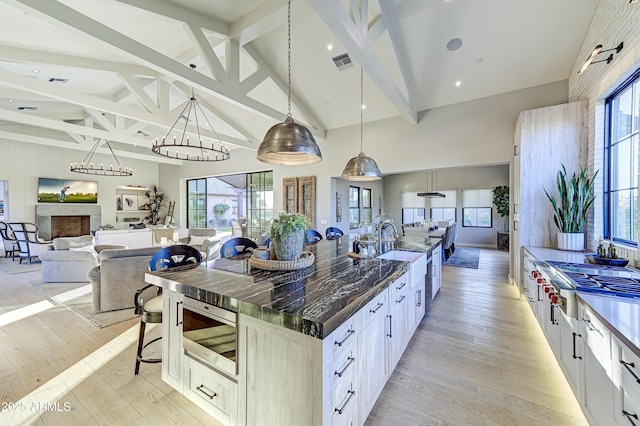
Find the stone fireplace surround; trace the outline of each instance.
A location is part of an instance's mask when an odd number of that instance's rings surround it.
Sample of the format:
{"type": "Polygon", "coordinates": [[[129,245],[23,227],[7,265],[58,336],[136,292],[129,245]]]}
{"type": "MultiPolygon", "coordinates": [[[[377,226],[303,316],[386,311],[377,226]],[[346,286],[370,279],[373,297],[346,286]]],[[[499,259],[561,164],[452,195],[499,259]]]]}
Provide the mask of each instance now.
{"type": "Polygon", "coordinates": [[[51,236],[51,216],[90,216],[90,229],[93,231],[98,230],[101,225],[101,205],[65,204],[60,204],[40,204],[36,205],[36,223],[39,228],[39,236],[46,240],[50,240],[51,236]]]}

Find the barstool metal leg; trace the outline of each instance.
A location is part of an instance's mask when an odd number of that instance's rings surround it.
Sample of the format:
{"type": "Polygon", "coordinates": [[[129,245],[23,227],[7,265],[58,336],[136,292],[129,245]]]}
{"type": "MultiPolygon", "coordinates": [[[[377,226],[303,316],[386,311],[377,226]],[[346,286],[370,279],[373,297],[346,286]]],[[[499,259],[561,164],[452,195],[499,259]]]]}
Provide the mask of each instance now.
{"type": "Polygon", "coordinates": [[[135,370],[135,374],[136,376],[139,372],[140,364],[142,356],[143,345],[144,335],[146,324],[146,322],[141,319],[139,336],[137,352],[135,370]]]}

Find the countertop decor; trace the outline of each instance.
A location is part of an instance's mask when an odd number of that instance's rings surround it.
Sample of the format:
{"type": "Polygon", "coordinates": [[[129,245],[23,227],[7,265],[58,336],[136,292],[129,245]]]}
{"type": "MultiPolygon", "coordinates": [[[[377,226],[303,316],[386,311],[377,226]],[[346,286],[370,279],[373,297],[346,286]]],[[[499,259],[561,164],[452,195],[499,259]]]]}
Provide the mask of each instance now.
{"type": "Polygon", "coordinates": [[[254,256],[249,257],[249,262],[252,267],[264,270],[273,271],[288,271],[302,269],[312,265],[314,263],[315,257],[312,252],[303,251],[299,259],[290,261],[270,260],[261,259],[254,256]]]}

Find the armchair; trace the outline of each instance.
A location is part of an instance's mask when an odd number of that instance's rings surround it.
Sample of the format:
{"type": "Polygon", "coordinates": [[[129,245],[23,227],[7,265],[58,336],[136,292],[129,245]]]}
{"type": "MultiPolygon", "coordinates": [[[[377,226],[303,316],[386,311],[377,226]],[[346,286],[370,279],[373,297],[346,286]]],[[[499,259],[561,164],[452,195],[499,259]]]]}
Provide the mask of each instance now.
{"type": "Polygon", "coordinates": [[[0,221],[0,237],[3,241],[3,245],[6,259],[10,254],[14,261],[16,252],[19,252],[17,241],[7,223],[8,222],[0,221]]]}
{"type": "Polygon", "coordinates": [[[19,250],[20,264],[25,257],[31,265],[32,258],[37,257],[41,254],[49,250],[53,249],[52,242],[42,240],[38,235],[39,229],[37,225],[33,223],[23,222],[13,222],[9,224],[18,245],[19,250]]]}
{"type": "Polygon", "coordinates": [[[217,232],[215,228],[189,228],[189,243],[187,244],[197,249],[202,253],[204,253],[205,260],[210,260],[219,256],[221,244],[220,245],[221,238],[217,236],[217,232]]]}

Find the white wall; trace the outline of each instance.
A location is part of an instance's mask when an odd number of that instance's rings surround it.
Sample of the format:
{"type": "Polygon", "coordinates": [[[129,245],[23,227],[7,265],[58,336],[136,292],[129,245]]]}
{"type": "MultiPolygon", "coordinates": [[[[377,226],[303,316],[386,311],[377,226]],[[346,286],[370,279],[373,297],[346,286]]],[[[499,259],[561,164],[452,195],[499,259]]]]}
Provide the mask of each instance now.
{"type": "MultiPolygon", "coordinates": [[[[83,151],[66,149],[42,145],[0,139],[0,180],[8,180],[8,194],[9,215],[7,220],[14,221],[26,221],[35,222],[35,206],[37,202],[37,193],[38,177],[62,179],[98,181],[98,203],[101,207],[102,224],[110,224],[115,225],[116,197],[115,186],[126,185],[150,185],[158,182],[158,166],[154,163],[126,158],[118,158],[123,165],[134,168],[134,175],[130,177],[111,177],[88,175],[69,172],[70,162],[80,162],[87,153],[83,151]]],[[[96,154],[94,158],[96,163],[112,164],[114,160],[111,156],[96,154]]],[[[40,132],[38,136],[46,136],[46,132],[40,132]]]]}
{"type": "MultiPolygon", "coordinates": [[[[511,163],[513,151],[513,134],[517,117],[520,111],[567,102],[567,80],[422,112],[419,124],[411,125],[400,117],[364,123],[364,151],[377,162],[383,174],[440,168],[503,164],[511,163]]],[[[172,199],[178,200],[176,220],[183,225],[186,208],[180,201],[186,198],[185,179],[251,171],[274,170],[274,201],[276,212],[282,209],[282,179],[288,177],[316,175],[317,195],[317,227],[322,233],[327,226],[337,226],[345,230],[345,219],[340,223],[335,223],[335,193],[337,189],[348,187],[337,183],[334,178],[340,175],[348,159],[358,154],[360,140],[359,125],[327,131],[327,141],[318,141],[323,155],[323,161],[314,165],[298,167],[270,166],[256,160],[254,151],[239,149],[232,150],[231,160],[217,163],[190,163],[183,166],[160,165],[160,185],[172,199]],[[321,220],[327,220],[327,225],[320,225],[321,220]]],[[[390,207],[384,186],[372,186],[375,212],[379,196],[385,196],[385,205],[388,211],[390,207]]],[[[343,194],[343,209],[348,208],[347,199],[343,194]]]]}

